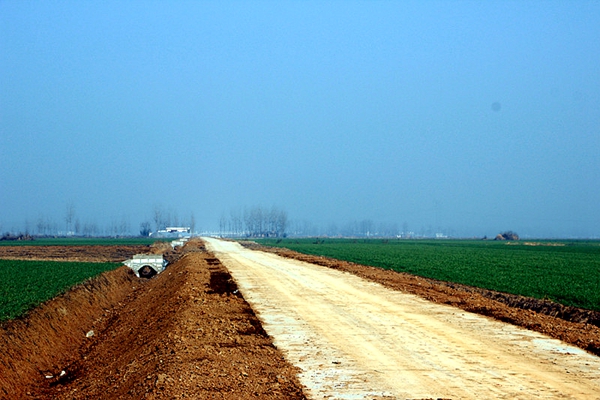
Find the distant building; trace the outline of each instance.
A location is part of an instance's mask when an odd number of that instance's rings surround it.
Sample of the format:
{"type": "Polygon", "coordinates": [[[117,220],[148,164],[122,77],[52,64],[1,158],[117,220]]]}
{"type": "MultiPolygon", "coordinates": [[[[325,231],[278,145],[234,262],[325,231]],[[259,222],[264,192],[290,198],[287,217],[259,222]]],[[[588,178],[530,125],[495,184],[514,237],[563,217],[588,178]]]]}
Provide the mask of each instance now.
{"type": "Polygon", "coordinates": [[[168,227],[164,229],[166,230],[165,231],[169,233],[190,233],[191,228],[189,227],[168,227]]]}
{"type": "Polygon", "coordinates": [[[164,238],[174,238],[187,237],[191,236],[191,227],[166,227],[166,228],[150,234],[151,237],[164,238]]]}

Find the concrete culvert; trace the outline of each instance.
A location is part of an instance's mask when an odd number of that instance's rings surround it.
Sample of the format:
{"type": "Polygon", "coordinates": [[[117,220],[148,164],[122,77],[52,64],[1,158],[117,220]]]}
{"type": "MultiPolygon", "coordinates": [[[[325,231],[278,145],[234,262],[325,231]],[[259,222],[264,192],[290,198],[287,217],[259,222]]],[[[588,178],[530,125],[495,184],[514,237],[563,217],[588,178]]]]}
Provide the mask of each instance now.
{"type": "Polygon", "coordinates": [[[138,277],[150,278],[157,274],[161,273],[165,269],[167,262],[161,254],[138,254],[133,256],[133,258],[125,261],[123,263],[132,269],[138,277]]]}
{"type": "Polygon", "coordinates": [[[143,265],[138,271],[139,276],[142,278],[150,278],[157,274],[157,271],[150,266],[148,265],[143,265]]]}

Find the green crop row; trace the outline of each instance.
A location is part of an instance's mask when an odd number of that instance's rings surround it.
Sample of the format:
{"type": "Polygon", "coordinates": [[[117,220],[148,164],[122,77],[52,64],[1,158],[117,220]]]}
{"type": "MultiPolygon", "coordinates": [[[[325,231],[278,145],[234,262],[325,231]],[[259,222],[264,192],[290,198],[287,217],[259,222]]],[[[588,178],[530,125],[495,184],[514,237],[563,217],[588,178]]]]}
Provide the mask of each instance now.
{"type": "Polygon", "coordinates": [[[600,241],[548,242],[505,242],[462,240],[382,240],[324,239],[286,239],[282,240],[258,240],[262,244],[287,248],[307,254],[320,255],[412,274],[444,281],[449,281],[509,293],[549,300],[572,306],[600,311],[600,241]]]}
{"type": "Polygon", "coordinates": [[[0,321],[14,318],[23,314],[32,308],[48,300],[65,291],[71,287],[105,271],[113,269],[122,264],[114,263],[94,263],[72,262],[38,261],[6,260],[0,260],[0,321]]]}

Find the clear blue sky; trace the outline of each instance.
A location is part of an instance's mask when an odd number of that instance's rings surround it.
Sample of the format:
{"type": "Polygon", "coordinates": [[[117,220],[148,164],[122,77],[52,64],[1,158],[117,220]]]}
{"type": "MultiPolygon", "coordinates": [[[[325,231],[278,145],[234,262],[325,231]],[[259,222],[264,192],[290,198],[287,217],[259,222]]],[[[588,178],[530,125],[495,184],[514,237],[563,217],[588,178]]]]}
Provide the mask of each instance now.
{"type": "Polygon", "coordinates": [[[594,1],[247,1],[0,1],[0,230],[18,230],[44,217],[63,228],[67,204],[73,204],[78,219],[103,225],[126,220],[134,232],[157,205],[185,220],[193,212],[199,229],[215,229],[222,214],[256,205],[285,209],[291,220],[311,222],[321,226],[364,220],[395,223],[410,230],[446,231],[461,235],[493,235],[509,229],[530,237],[600,237],[600,2],[594,1]]]}

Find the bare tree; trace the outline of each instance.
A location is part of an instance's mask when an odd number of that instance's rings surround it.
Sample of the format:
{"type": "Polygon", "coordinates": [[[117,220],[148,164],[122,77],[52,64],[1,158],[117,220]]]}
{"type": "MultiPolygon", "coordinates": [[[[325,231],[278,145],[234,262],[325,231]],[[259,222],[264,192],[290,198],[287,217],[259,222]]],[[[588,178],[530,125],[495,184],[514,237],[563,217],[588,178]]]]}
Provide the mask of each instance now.
{"type": "Polygon", "coordinates": [[[83,223],[82,233],[84,236],[89,237],[98,236],[100,232],[98,225],[94,222],[88,222],[90,221],[83,223]]]}
{"type": "Polygon", "coordinates": [[[286,236],[286,232],[288,221],[287,213],[283,210],[277,210],[276,213],[275,232],[275,236],[278,237],[284,237],[286,236]]]}
{"type": "Polygon", "coordinates": [[[251,236],[252,234],[252,230],[253,224],[250,212],[245,208],[243,214],[243,218],[245,235],[247,236],[251,236]]]}
{"type": "Polygon", "coordinates": [[[219,220],[219,232],[220,236],[224,236],[224,235],[226,231],[227,223],[227,219],[225,215],[226,214],[222,214],[219,220]]]}
{"type": "Polygon", "coordinates": [[[230,216],[232,232],[234,236],[242,236],[244,232],[243,221],[241,214],[239,211],[235,212],[232,209],[230,212],[230,216]]]}
{"type": "Polygon", "coordinates": [[[72,226],[75,216],[75,207],[73,203],[69,202],[66,207],[65,219],[66,225],[66,235],[68,235],[72,234],[72,226]]]}
{"type": "Polygon", "coordinates": [[[155,223],[156,230],[157,232],[162,229],[164,229],[169,225],[170,219],[169,217],[162,207],[157,205],[154,208],[153,218],[155,223]]]}
{"type": "Polygon", "coordinates": [[[151,231],[151,226],[150,222],[146,221],[140,224],[140,235],[146,237],[150,235],[151,231]]]}
{"type": "Polygon", "coordinates": [[[109,236],[114,237],[118,236],[118,232],[119,228],[118,222],[113,219],[108,226],[105,231],[106,235],[109,236]]]}
{"type": "Polygon", "coordinates": [[[168,215],[168,219],[167,226],[179,226],[179,220],[177,212],[173,209],[171,208],[169,211],[168,215]]]}
{"type": "Polygon", "coordinates": [[[130,234],[130,224],[128,219],[126,218],[128,217],[123,216],[119,225],[119,236],[126,236],[130,234]]]}
{"type": "Polygon", "coordinates": [[[49,234],[51,229],[51,224],[50,220],[46,217],[42,215],[40,215],[36,223],[37,234],[40,235],[44,235],[44,236],[49,234]]]}
{"type": "Polygon", "coordinates": [[[80,235],[81,231],[81,224],[79,218],[76,218],[74,226],[74,230],[76,235],[80,235]]]}
{"type": "Polygon", "coordinates": [[[263,235],[263,230],[264,220],[263,211],[260,206],[256,206],[250,211],[252,226],[251,232],[253,237],[259,237],[263,235]]]}

